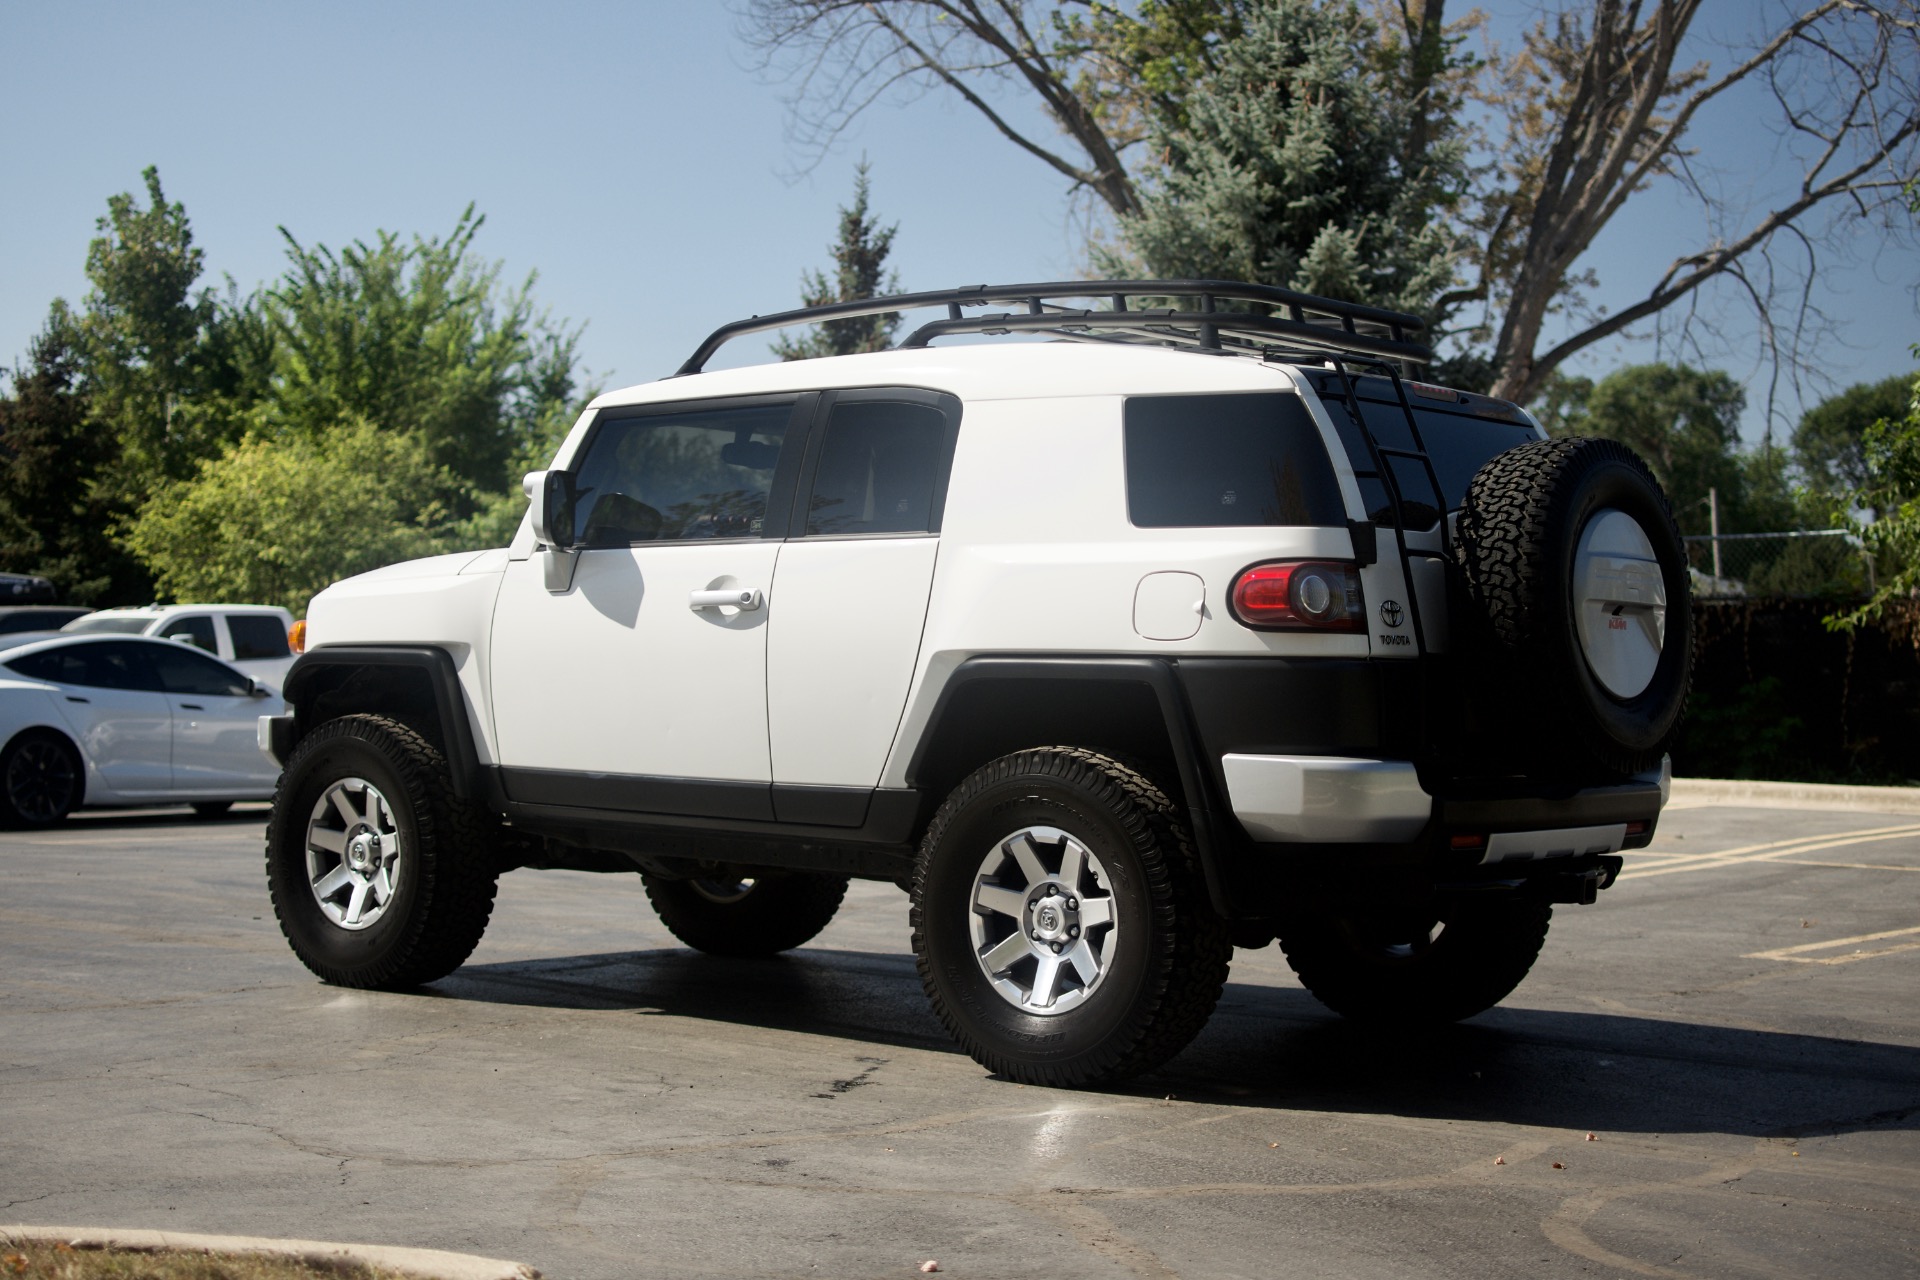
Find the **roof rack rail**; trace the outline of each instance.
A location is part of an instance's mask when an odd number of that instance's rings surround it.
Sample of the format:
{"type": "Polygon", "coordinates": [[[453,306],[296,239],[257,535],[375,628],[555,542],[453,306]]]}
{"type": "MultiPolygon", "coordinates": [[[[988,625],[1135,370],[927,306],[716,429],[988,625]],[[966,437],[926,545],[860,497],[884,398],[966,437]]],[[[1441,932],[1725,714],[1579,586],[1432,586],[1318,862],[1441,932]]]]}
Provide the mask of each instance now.
{"type": "Polygon", "coordinates": [[[1417,316],[1267,286],[1220,280],[1091,280],[998,286],[979,285],[808,307],[733,322],[714,330],[678,370],[676,376],[699,373],[718,348],[736,337],[795,325],[945,306],[948,318],[923,324],[898,345],[902,348],[924,347],[937,337],[966,333],[1044,332],[1075,340],[1158,345],[1267,358],[1320,359],[1329,356],[1354,356],[1399,362],[1403,367],[1432,361],[1432,350],[1408,337],[1425,327],[1417,316]],[[1198,305],[1141,307],[1130,303],[1196,298],[1198,305]],[[967,315],[965,308],[1014,305],[1020,310],[967,315]],[[1104,299],[1106,307],[1068,307],[1062,302],[1104,299]],[[1245,311],[1222,308],[1232,303],[1251,304],[1245,311]]]}

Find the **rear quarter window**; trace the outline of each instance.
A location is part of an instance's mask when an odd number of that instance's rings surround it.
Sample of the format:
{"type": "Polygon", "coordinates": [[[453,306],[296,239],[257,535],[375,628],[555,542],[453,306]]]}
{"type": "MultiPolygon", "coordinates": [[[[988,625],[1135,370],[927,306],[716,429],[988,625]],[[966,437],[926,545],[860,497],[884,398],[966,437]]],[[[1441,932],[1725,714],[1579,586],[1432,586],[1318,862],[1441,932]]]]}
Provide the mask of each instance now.
{"type": "Polygon", "coordinates": [[[1335,475],[1319,432],[1298,396],[1283,391],[1208,395],[1136,397],[1126,401],[1124,426],[1129,520],[1137,527],[1344,526],[1346,515],[1335,475]]]}
{"type": "Polygon", "coordinates": [[[277,617],[265,615],[249,615],[229,614],[227,620],[236,660],[274,659],[291,655],[286,631],[277,617]]]}

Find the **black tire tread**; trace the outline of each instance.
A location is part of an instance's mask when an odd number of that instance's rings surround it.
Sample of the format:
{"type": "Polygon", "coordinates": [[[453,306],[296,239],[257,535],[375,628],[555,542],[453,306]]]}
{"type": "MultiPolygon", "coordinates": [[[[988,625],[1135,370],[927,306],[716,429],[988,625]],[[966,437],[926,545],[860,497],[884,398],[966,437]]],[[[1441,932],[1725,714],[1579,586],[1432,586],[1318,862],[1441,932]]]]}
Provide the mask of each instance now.
{"type": "Polygon", "coordinates": [[[1085,748],[1058,746],[1025,750],[992,761],[966,778],[943,802],[924,835],[916,859],[910,917],[917,968],[934,1013],[965,1050],[991,1072],[1020,1082],[1058,1087],[1083,1087],[1121,1081],[1158,1067],[1192,1041],[1209,1019],[1224,988],[1233,951],[1228,929],[1208,907],[1197,853],[1176,806],[1147,776],[1113,758],[1085,748]],[[973,798],[991,787],[1021,777],[1037,776],[1079,788],[1119,818],[1142,861],[1158,928],[1152,931],[1161,951],[1147,1013],[1097,1061],[1038,1066],[1009,1058],[976,1038],[950,1008],[935,980],[925,941],[922,892],[931,859],[947,827],[973,798]]]}
{"type": "Polygon", "coordinates": [[[277,785],[267,835],[266,858],[271,899],[284,936],[309,969],[329,984],[366,989],[401,990],[432,982],[453,972],[473,953],[487,926],[498,888],[493,849],[497,826],[483,810],[454,796],[449,771],[439,751],[418,731],[398,721],[370,714],[355,714],[328,721],[309,731],[292,751],[277,785]],[[294,839],[304,839],[304,815],[287,812],[288,779],[296,776],[300,762],[342,737],[357,740],[385,757],[403,783],[416,823],[417,854],[411,871],[417,878],[418,905],[404,941],[378,965],[359,970],[341,970],[306,954],[287,927],[287,911],[273,867],[276,840],[287,838],[290,826],[300,828],[294,839]]]}
{"type": "Polygon", "coordinates": [[[1337,916],[1321,912],[1290,922],[1280,934],[1281,949],[1302,985],[1329,1009],[1353,1021],[1379,1025],[1436,1025],[1458,1021],[1489,1009],[1508,996],[1526,976],[1545,942],[1553,911],[1546,903],[1522,899],[1493,908],[1468,909],[1447,927],[1466,931],[1451,948],[1444,932],[1432,956],[1382,965],[1356,954],[1337,916]]]}
{"type": "Polygon", "coordinates": [[[686,881],[664,879],[642,873],[647,897],[664,925],[681,942],[704,953],[732,957],[766,957],[805,945],[833,920],[847,892],[848,877],[828,874],[796,873],[761,876],[748,896],[733,904],[714,903],[699,896],[686,881]]]}

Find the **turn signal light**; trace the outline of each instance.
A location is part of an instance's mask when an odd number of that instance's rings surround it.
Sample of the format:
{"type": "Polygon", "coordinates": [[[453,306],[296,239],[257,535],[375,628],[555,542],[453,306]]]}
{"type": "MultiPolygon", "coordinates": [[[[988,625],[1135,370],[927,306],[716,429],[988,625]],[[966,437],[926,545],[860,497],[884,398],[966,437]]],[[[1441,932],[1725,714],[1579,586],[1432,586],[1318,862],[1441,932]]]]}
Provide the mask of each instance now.
{"type": "Polygon", "coordinates": [[[291,652],[297,655],[305,653],[307,638],[307,621],[302,619],[295,622],[289,630],[288,635],[288,642],[291,652]]]}
{"type": "Polygon", "coordinates": [[[1355,565],[1332,562],[1307,561],[1266,563],[1244,569],[1235,580],[1230,593],[1230,607],[1236,619],[1254,629],[1326,631],[1357,633],[1366,631],[1359,573],[1355,565]]]}

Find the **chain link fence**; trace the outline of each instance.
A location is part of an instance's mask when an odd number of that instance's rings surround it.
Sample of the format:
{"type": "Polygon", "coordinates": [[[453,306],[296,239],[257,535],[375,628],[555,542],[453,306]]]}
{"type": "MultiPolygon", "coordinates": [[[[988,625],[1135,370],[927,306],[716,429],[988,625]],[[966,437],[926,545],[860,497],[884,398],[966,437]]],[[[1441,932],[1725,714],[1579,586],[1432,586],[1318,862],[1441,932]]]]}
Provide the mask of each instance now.
{"type": "Polygon", "coordinates": [[[1873,571],[1870,556],[1843,530],[1813,530],[1783,532],[1687,536],[1684,540],[1689,556],[1693,595],[1696,600],[1859,596],[1871,592],[1873,571]]]}

